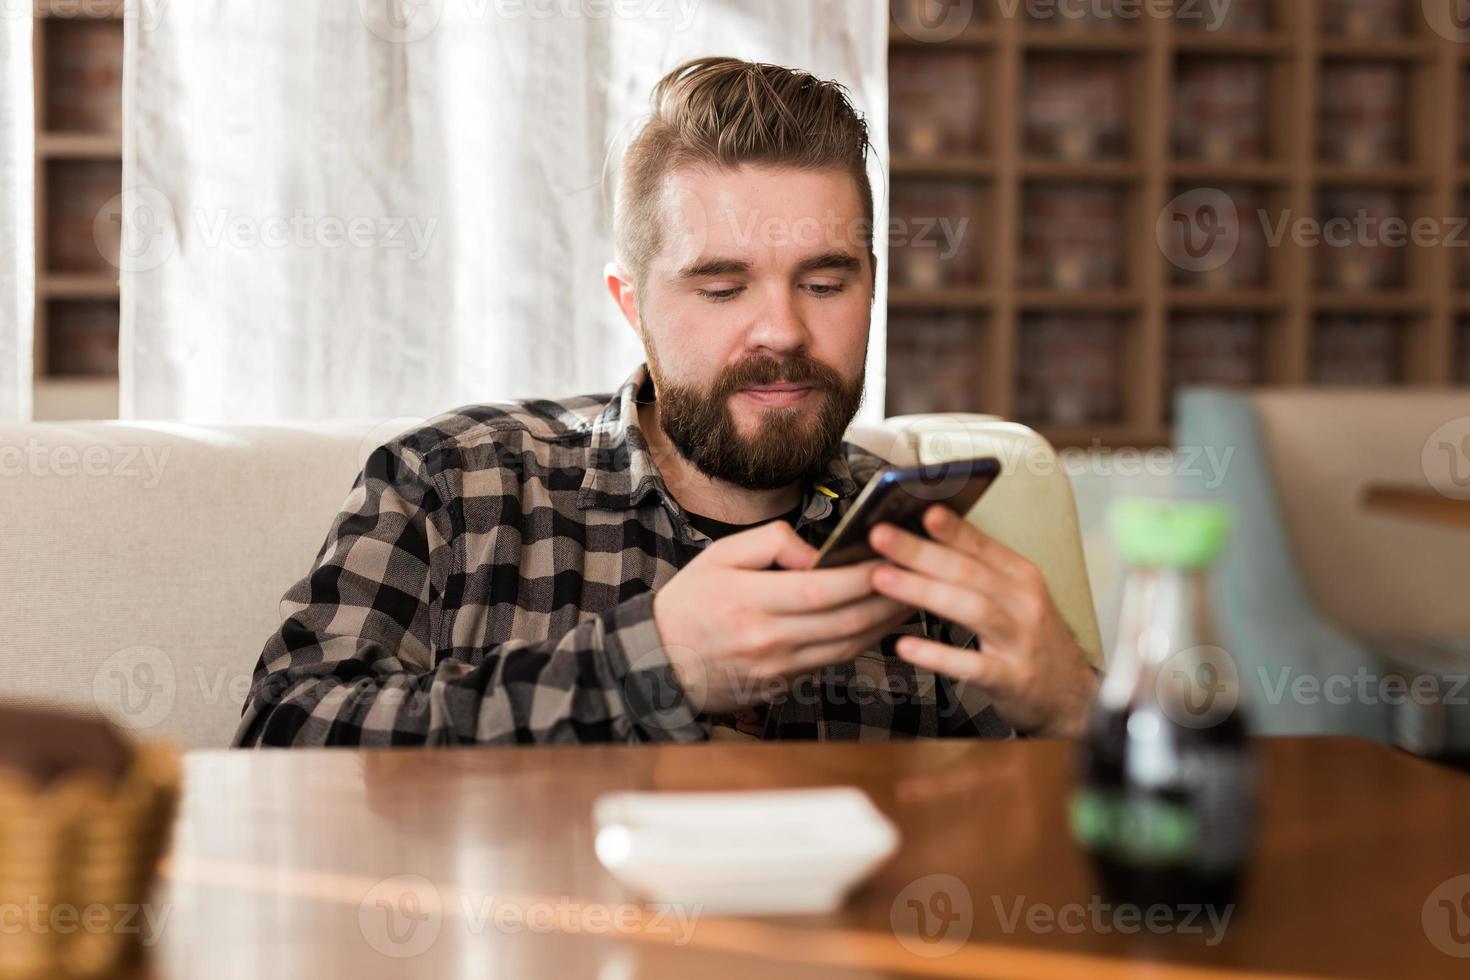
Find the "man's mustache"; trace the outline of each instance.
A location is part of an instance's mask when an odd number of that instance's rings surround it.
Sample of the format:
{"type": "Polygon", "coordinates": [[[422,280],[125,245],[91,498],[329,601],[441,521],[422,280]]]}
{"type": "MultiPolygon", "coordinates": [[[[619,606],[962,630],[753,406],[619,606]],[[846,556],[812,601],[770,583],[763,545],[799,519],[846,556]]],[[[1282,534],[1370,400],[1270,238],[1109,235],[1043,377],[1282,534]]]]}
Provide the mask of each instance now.
{"type": "Polygon", "coordinates": [[[751,387],[781,384],[799,384],[821,389],[834,387],[833,379],[825,372],[801,366],[783,368],[778,365],[767,369],[750,368],[732,372],[724,378],[719,388],[722,393],[729,394],[751,387]]]}

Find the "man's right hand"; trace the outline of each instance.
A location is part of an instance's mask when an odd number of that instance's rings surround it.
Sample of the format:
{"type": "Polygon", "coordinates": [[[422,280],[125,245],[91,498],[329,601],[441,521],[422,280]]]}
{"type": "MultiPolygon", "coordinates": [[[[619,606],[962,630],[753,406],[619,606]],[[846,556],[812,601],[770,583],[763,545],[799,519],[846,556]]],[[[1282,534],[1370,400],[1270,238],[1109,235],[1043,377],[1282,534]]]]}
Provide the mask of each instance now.
{"type": "Polygon", "coordinates": [[[654,619],[671,665],[698,712],[721,713],[752,707],[775,677],[789,680],[850,659],[874,645],[913,615],[915,608],[875,593],[871,576],[882,559],[834,569],[811,570],[818,552],[785,521],[774,521],[712,543],[654,594],[654,619]]]}

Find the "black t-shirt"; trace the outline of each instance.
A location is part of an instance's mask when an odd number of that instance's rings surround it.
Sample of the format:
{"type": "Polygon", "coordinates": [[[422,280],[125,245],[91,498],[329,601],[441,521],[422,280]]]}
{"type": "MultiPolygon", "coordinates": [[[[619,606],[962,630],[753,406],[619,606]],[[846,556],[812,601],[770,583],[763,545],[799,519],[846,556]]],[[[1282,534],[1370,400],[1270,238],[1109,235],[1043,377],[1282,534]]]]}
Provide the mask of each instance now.
{"type": "Polygon", "coordinates": [[[685,510],[691,525],[707,535],[713,542],[725,536],[737,533],[777,520],[786,521],[794,527],[802,512],[802,506],[800,501],[793,509],[782,515],[745,525],[723,522],[685,510]]]}

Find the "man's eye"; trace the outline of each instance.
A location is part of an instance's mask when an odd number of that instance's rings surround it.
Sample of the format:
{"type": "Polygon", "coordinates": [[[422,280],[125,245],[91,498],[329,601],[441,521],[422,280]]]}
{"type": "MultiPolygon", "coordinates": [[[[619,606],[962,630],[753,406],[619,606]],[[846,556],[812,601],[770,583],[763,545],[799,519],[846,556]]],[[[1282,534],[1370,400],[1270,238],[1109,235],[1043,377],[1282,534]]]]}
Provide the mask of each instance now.
{"type": "Polygon", "coordinates": [[[715,290],[697,290],[697,294],[701,297],[712,302],[726,302],[736,297],[743,289],[743,287],[732,287],[727,289],[715,290]]]}
{"type": "Polygon", "coordinates": [[[817,297],[826,297],[835,295],[843,291],[844,286],[840,284],[809,284],[804,288],[807,288],[811,294],[817,297]]]}

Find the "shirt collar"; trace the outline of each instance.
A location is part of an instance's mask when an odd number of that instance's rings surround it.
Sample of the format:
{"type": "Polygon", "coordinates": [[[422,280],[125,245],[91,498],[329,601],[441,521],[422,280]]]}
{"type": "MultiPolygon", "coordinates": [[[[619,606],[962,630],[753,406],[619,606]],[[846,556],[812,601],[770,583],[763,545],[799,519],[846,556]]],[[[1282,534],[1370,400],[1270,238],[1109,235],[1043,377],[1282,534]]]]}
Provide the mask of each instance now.
{"type": "MultiPolygon", "coordinates": [[[[589,461],[577,498],[579,510],[593,508],[623,510],[639,506],[650,493],[656,493],[671,510],[679,510],[658,469],[646,437],[638,421],[637,404],[653,401],[652,385],[645,362],[634,370],[592,422],[589,461]]],[[[852,475],[844,442],[828,460],[823,478],[805,490],[803,514],[813,516],[824,498],[844,500],[853,497],[859,489],[852,475]]]]}

